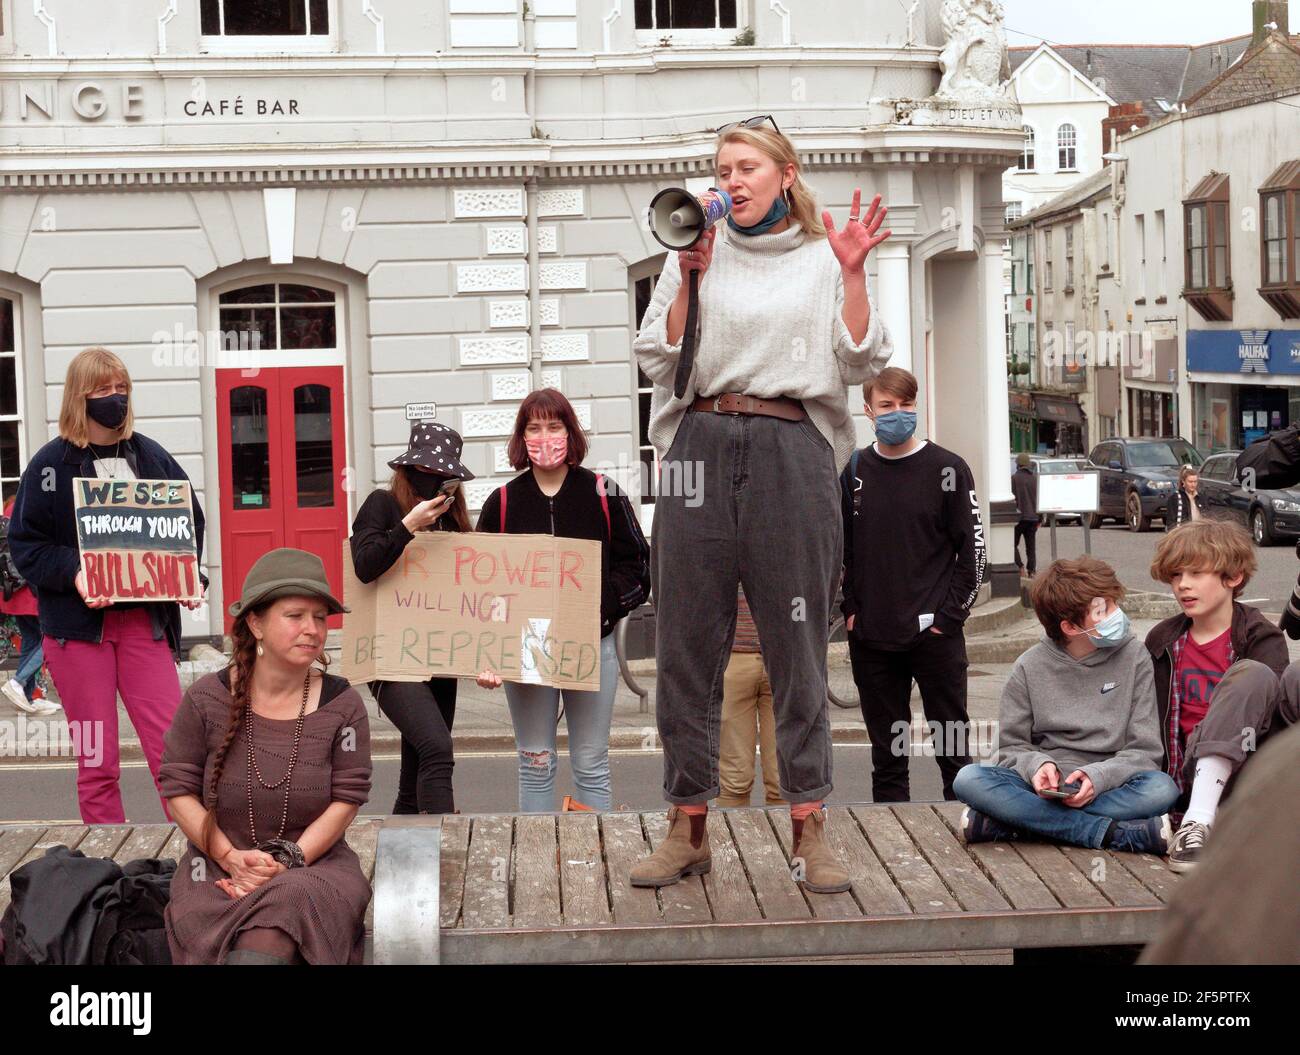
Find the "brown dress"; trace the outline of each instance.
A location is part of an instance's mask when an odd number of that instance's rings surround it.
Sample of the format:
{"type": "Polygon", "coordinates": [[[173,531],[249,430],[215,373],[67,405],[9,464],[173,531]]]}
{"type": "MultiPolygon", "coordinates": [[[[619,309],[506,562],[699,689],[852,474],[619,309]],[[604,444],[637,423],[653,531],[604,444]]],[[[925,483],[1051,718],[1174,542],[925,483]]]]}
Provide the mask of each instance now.
{"type": "MultiPolygon", "coordinates": [[[[220,964],[242,930],[257,927],[279,928],[295,940],[305,961],[312,964],[360,964],[364,949],[364,915],[372,893],[356,854],[341,837],[323,856],[306,867],[286,870],[243,897],[234,900],[214,885],[229,874],[190,844],[174,875],[165,921],[172,958],[176,964],[220,964]]],[[[371,770],[368,718],[360,696],[344,679],[325,674],[318,709],[306,716],[290,789],[284,838],[294,841],[333,801],[363,806],[369,795],[371,770]]],[[[159,782],[164,798],[192,793],[205,802],[213,760],[228,728],[232,700],[227,670],[201,677],[186,693],[166,737],[159,782]]],[[[247,741],[242,721],[228,752],[218,788],[216,812],[218,826],[238,850],[253,848],[249,830],[247,741]]],[[[285,773],[291,753],[295,720],[272,720],[253,714],[255,757],[263,778],[272,783],[285,773]]],[[[275,838],[283,809],[284,787],[267,790],[253,779],[253,809],[258,841],[275,838]]]]}

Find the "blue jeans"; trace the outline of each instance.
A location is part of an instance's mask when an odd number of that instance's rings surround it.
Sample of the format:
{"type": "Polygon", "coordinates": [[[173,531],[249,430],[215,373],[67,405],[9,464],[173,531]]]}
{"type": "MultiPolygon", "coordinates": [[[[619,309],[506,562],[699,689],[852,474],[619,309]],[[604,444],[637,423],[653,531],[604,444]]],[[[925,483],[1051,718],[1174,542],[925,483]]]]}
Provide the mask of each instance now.
{"type": "Polygon", "coordinates": [[[960,800],[1004,824],[1070,845],[1099,848],[1111,821],[1137,820],[1160,816],[1172,807],[1179,795],[1177,786],[1167,774],[1154,770],[1140,773],[1119,787],[1100,794],[1084,807],[1071,807],[1042,797],[1014,770],[1002,767],[971,764],[960,770],[954,782],[954,791],[960,800]]]}
{"type": "Polygon", "coordinates": [[[564,711],[569,738],[569,754],[577,801],[596,810],[613,809],[608,748],[613,708],[619,673],[613,631],[600,640],[600,691],[561,690],[548,686],[506,682],[504,688],[514,728],[519,760],[519,811],[527,814],[556,810],[555,791],[557,716],[559,697],[563,694],[564,711]]]}
{"type": "Polygon", "coordinates": [[[43,640],[38,617],[21,615],[14,617],[20,633],[21,645],[19,664],[12,678],[20,683],[30,700],[36,687],[36,676],[43,663],[43,640]]]}

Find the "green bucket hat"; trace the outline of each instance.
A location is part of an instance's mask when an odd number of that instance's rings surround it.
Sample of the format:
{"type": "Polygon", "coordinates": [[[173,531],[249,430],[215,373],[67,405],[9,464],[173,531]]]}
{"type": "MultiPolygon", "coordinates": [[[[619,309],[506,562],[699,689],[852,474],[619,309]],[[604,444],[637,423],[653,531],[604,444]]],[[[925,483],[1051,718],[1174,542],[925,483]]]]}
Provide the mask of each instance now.
{"type": "Polygon", "coordinates": [[[249,571],[243,584],[241,597],[229,606],[230,616],[237,618],[244,612],[264,602],[287,596],[316,596],[327,604],[330,614],[346,613],[351,611],[332,595],[322,561],[317,555],[294,548],[280,548],[268,552],[258,559],[249,571]]]}

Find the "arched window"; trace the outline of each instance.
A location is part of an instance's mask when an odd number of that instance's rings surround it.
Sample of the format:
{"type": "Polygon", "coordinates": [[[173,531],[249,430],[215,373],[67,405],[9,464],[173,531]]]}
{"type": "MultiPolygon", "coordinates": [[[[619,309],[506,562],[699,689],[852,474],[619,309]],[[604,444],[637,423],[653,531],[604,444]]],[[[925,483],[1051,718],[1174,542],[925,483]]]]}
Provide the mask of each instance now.
{"type": "Polygon", "coordinates": [[[1077,128],[1072,124],[1067,123],[1060,126],[1057,136],[1058,146],[1058,170],[1063,171],[1073,171],[1077,169],[1077,128]]]}
{"type": "Polygon", "coordinates": [[[219,323],[226,346],[266,351],[337,348],[337,323],[335,295],[332,291],[307,285],[283,283],[261,283],[222,293],[219,297],[219,323]]]}
{"type": "Polygon", "coordinates": [[[1024,133],[1024,144],[1019,165],[1019,171],[1026,172],[1031,172],[1036,169],[1035,146],[1035,133],[1032,127],[1025,125],[1023,129],[1024,133]]]}

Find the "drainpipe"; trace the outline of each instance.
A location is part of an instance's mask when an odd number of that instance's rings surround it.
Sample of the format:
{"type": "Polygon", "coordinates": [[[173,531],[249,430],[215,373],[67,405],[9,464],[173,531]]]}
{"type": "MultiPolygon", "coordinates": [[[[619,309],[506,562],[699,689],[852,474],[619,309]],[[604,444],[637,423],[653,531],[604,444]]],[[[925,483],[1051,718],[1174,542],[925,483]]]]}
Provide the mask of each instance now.
{"type": "MultiPolygon", "coordinates": [[[[526,223],[531,389],[535,390],[541,387],[542,365],[540,269],[537,214],[539,197],[536,169],[532,168],[526,180],[526,223]]],[[[525,0],[524,8],[525,50],[533,60],[525,75],[525,106],[530,128],[530,136],[535,140],[539,138],[536,113],[536,74],[535,15],[531,5],[525,0]]]]}

